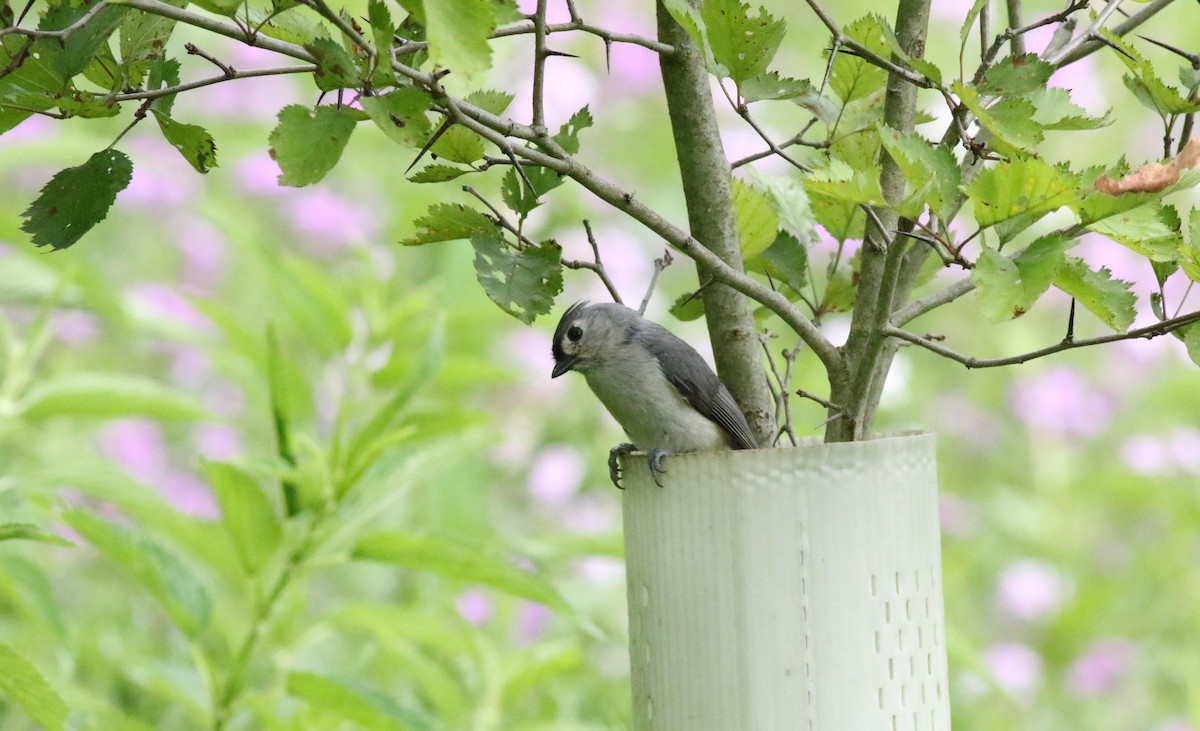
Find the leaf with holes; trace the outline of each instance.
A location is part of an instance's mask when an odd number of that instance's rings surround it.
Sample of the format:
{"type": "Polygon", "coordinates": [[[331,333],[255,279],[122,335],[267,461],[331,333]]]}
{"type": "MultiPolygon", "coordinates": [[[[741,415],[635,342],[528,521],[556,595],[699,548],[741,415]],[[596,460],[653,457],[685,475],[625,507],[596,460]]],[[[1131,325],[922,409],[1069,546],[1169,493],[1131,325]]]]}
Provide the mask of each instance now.
{"type": "Polygon", "coordinates": [[[816,90],[808,80],[782,77],[776,72],[771,71],[755,76],[744,81],[739,87],[743,101],[750,103],[765,100],[778,100],[793,99],[797,97],[816,94],[816,90]]]}
{"type": "Polygon", "coordinates": [[[779,224],[779,218],[771,204],[769,196],[750,184],[736,178],[732,180],[734,209],[737,232],[743,259],[754,258],[767,249],[775,240],[779,224]]]}
{"type": "Polygon", "coordinates": [[[417,233],[399,243],[406,246],[420,245],[437,242],[468,239],[481,234],[489,234],[495,231],[496,225],[493,221],[478,211],[460,204],[435,204],[429,208],[425,215],[416,220],[417,233]]]}
{"type": "Polygon", "coordinates": [[[551,240],[536,246],[516,250],[507,244],[497,229],[470,237],[476,253],[474,262],[478,280],[491,300],[507,313],[527,324],[551,310],[555,296],[562,291],[561,247],[551,240]]]}
{"type": "Polygon", "coordinates": [[[522,219],[541,204],[541,196],[562,184],[562,177],[557,173],[547,168],[533,165],[527,165],[522,168],[525,177],[520,176],[514,166],[504,176],[501,189],[504,203],[522,219]]]}
{"type": "Polygon", "coordinates": [[[1077,179],[1073,174],[1054,167],[1038,159],[1011,161],[983,171],[966,187],[965,192],[974,203],[976,221],[982,228],[1025,214],[1032,214],[1035,220],[1045,214],[1060,207],[1077,203],[1076,187],[1077,179]]]}
{"type": "Polygon", "coordinates": [[[593,118],[588,107],[585,106],[572,115],[568,120],[553,137],[554,141],[569,154],[576,154],[580,148],[578,136],[582,130],[592,126],[593,118]]]}
{"type": "MultiPolygon", "coordinates": [[[[852,53],[838,53],[833,62],[829,86],[844,104],[867,97],[883,89],[887,80],[887,73],[870,62],[852,53]]],[[[867,15],[845,27],[844,33],[877,54],[883,56],[888,55],[888,46],[885,33],[886,22],[876,15],[867,15]]]]}
{"type": "Polygon", "coordinates": [[[304,46],[317,62],[317,70],[313,77],[318,88],[323,91],[358,88],[362,83],[359,72],[354,60],[341,45],[329,38],[319,38],[304,46]]]}
{"type": "Polygon", "coordinates": [[[988,69],[981,83],[975,86],[979,93],[985,95],[1010,96],[1020,96],[1040,89],[1044,89],[1055,69],[1053,65],[1039,59],[1036,54],[1026,54],[1018,57],[1006,57],[988,69]]]}
{"type": "Polygon", "coordinates": [[[356,124],[354,116],[340,108],[322,106],[312,110],[301,105],[289,105],[279,112],[278,124],[270,135],[270,154],[280,166],[279,184],[287,186],[300,187],[320,181],[337,163],[356,124]]]}
{"type": "Polygon", "coordinates": [[[88,231],[106,217],[119,192],[128,186],[132,175],[132,163],[124,153],[109,149],[95,153],[83,165],[62,170],[49,181],[37,198],[22,215],[25,221],[20,228],[31,235],[35,246],[51,246],[55,251],[67,248],[75,243],[88,231]]]}
{"type": "Polygon", "coordinates": [[[364,110],[376,125],[391,139],[408,147],[419,149],[425,145],[432,133],[432,129],[427,115],[432,103],[429,93],[413,87],[403,87],[381,96],[363,97],[360,101],[364,110]]]}
{"type": "Polygon", "coordinates": [[[727,69],[729,77],[739,86],[745,81],[765,73],[781,43],[786,32],[786,22],[774,18],[761,6],[753,17],[750,6],[735,0],[706,0],[699,9],[707,31],[707,38],[716,62],[727,69]]]}
{"type": "Polygon", "coordinates": [[[194,169],[201,173],[206,173],[212,168],[217,166],[215,142],[209,133],[201,126],[181,123],[157,110],[152,110],[154,115],[165,138],[184,158],[194,169]]]}

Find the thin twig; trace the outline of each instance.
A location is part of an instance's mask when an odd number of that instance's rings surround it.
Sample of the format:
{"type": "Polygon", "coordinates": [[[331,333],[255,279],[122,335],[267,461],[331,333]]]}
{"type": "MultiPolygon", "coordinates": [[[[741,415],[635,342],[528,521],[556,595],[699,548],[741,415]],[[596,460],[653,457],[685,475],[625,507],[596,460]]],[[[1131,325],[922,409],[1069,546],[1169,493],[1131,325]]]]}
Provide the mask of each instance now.
{"type": "Polygon", "coordinates": [[[796,356],[799,351],[799,347],[791,351],[785,349],[781,353],[785,362],[784,372],[780,372],[779,368],[768,344],[771,335],[767,333],[759,333],[759,340],[765,354],[770,372],[775,381],[768,380],[768,387],[775,401],[775,419],[780,426],[771,446],[775,446],[784,434],[788,436],[792,446],[797,446],[797,441],[792,422],[790,411],[790,396],[789,392],[792,367],[796,356]]]}
{"type": "Polygon", "coordinates": [[[941,306],[954,301],[975,289],[977,285],[968,277],[964,277],[943,289],[912,302],[904,306],[892,313],[891,322],[897,326],[901,326],[926,313],[941,306]]]}
{"type": "Polygon", "coordinates": [[[278,75],[312,73],[316,71],[318,67],[314,65],[268,68],[243,71],[235,71],[232,76],[223,74],[219,76],[155,90],[132,92],[114,95],[111,101],[118,102],[146,99],[155,99],[231,80],[278,75]]]}
{"type": "Polygon", "coordinates": [[[802,172],[812,172],[811,168],[797,161],[789,155],[769,137],[767,133],[751,117],[748,105],[742,103],[740,99],[735,101],[726,88],[724,84],[719,84],[723,93],[731,106],[739,115],[758,135],[768,146],[772,154],[775,154],[802,172]]]}
{"type": "Polygon", "coordinates": [[[651,298],[660,274],[667,267],[674,261],[669,250],[664,250],[663,256],[654,260],[654,267],[649,285],[638,310],[639,314],[644,314],[651,298]]]}
{"type": "MultiPolygon", "coordinates": [[[[1113,27],[1110,32],[1118,38],[1128,34],[1176,0],[1152,0],[1124,21],[1113,27]]],[[[1054,62],[1058,67],[1069,65],[1103,48],[1105,44],[1088,37],[1086,33],[1074,40],[1078,41],[1082,39],[1084,43],[1078,44],[1070,53],[1057,53],[1058,60],[1054,62]]]]}
{"type": "Polygon", "coordinates": [[[219,68],[220,68],[226,78],[233,78],[237,73],[234,68],[224,63],[212,55],[206,52],[189,42],[185,44],[185,50],[190,55],[195,55],[203,58],[219,68]]]}
{"type": "Polygon", "coordinates": [[[932,340],[893,326],[886,326],[884,330],[885,334],[917,345],[963,365],[969,369],[977,369],[997,367],[1019,364],[1068,350],[1126,340],[1143,338],[1150,339],[1164,335],[1200,321],[1200,311],[1162,321],[1152,325],[1122,333],[1077,340],[1065,340],[1054,345],[1014,356],[986,359],[977,358],[960,354],[932,340]]]}
{"type": "Polygon", "coordinates": [[[113,149],[127,133],[146,117],[153,99],[146,99],[134,113],[132,121],[123,129],[119,132],[115,138],[105,149],[113,149]]]}
{"type": "Polygon", "coordinates": [[[598,276],[616,303],[623,305],[623,301],[615,285],[609,277],[601,259],[599,247],[589,221],[584,219],[583,223],[588,241],[593,253],[593,262],[589,262],[577,260],[562,260],[563,266],[574,270],[585,269],[591,271],[598,276]]]}
{"type": "Polygon", "coordinates": [[[731,169],[736,169],[745,165],[778,153],[777,151],[793,146],[803,146],[818,149],[827,149],[830,145],[829,140],[819,141],[807,141],[802,137],[817,121],[816,117],[808,122],[801,132],[793,137],[766,150],[743,157],[731,163],[731,169]]]}
{"type": "Polygon", "coordinates": [[[825,10],[817,0],[805,0],[808,5],[823,23],[833,36],[835,53],[839,46],[844,46],[852,51],[856,55],[869,63],[896,75],[916,86],[923,88],[934,88],[938,85],[924,75],[913,70],[899,65],[881,56],[854,39],[844,34],[840,27],[825,10]]]}
{"type": "MultiPolygon", "coordinates": [[[[105,0],[101,0],[76,21],[64,28],[52,31],[22,28],[17,25],[0,29],[0,38],[13,33],[33,39],[55,39],[63,41],[85,25],[109,6],[105,0]]],[[[20,23],[20,18],[15,22],[20,23]]],[[[30,6],[26,6],[26,12],[30,6]]],[[[23,12],[21,18],[25,17],[23,12]]]]}

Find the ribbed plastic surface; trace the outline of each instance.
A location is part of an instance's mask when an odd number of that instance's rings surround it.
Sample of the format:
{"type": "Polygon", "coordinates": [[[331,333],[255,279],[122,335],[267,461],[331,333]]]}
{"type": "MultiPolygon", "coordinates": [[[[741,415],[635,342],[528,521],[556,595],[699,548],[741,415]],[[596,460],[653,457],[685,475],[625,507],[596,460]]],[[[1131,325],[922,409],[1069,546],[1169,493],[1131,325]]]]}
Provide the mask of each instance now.
{"type": "Polygon", "coordinates": [[[626,459],[624,510],[635,727],[639,731],[949,731],[934,436],[918,433],[845,444],[807,443],[797,448],[691,454],[666,458],[663,489],[652,483],[642,457],[626,459]]]}

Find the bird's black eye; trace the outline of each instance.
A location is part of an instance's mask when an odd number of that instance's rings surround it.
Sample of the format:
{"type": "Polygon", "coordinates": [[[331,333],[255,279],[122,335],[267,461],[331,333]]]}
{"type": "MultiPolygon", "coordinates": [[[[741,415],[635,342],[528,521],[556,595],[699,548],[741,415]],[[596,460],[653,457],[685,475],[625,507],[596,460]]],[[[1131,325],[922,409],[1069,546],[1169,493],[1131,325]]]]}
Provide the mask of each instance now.
{"type": "Polygon", "coordinates": [[[578,342],[582,336],[582,329],[578,326],[571,326],[566,333],[568,339],[572,342],[578,342]]]}

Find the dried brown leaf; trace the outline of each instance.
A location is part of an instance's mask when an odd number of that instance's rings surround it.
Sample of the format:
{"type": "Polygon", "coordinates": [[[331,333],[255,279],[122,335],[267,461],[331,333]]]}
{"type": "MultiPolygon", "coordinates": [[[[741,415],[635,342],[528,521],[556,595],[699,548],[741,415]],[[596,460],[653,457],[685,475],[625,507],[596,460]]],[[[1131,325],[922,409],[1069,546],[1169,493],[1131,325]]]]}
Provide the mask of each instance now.
{"type": "Polygon", "coordinates": [[[1183,170],[1196,167],[1200,162],[1200,138],[1191,138],[1178,155],[1165,164],[1151,163],[1141,166],[1138,170],[1118,180],[1114,180],[1106,176],[1101,177],[1094,183],[1094,188],[1109,195],[1115,195],[1131,192],[1157,192],[1177,183],[1183,170]]]}

